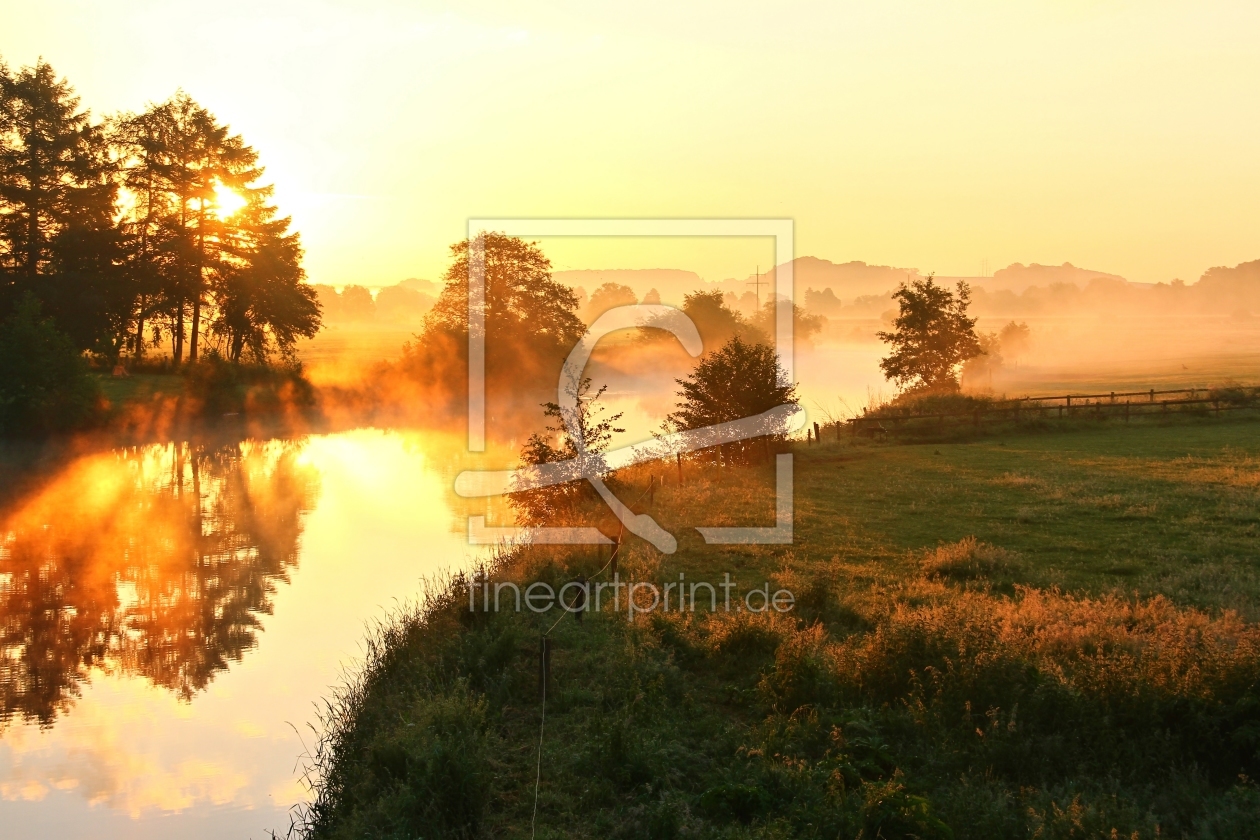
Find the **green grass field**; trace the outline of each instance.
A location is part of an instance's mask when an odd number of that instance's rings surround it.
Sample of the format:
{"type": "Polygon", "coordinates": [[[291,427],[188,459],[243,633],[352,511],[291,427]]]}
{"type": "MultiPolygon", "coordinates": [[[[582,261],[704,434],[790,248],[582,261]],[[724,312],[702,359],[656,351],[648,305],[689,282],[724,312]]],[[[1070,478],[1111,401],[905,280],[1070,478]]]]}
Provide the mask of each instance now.
{"type": "MultiPolygon", "coordinates": [[[[320,787],[304,833],[321,837],[577,837],[1059,838],[1254,838],[1260,810],[1260,599],[1260,422],[1238,417],[1010,434],[965,442],[910,445],[837,442],[795,447],[795,542],[789,546],[706,547],[689,525],[772,524],[773,486],[769,466],[721,470],[691,465],[682,488],[668,469],[651,513],[681,538],[678,553],[664,557],[637,540],[626,543],[618,562],[622,579],[720,581],[728,571],[743,591],[764,581],[795,593],[796,609],[788,614],[654,612],[631,622],[611,609],[557,624],[541,757],[537,657],[540,636],[558,614],[470,613],[461,583],[379,631],[363,671],[329,706],[330,735],[315,758],[320,787]]],[[[560,584],[604,564],[592,550],[536,547],[504,557],[492,579],[560,584]]],[[[651,466],[618,477],[624,490],[646,487],[651,466]]]]}

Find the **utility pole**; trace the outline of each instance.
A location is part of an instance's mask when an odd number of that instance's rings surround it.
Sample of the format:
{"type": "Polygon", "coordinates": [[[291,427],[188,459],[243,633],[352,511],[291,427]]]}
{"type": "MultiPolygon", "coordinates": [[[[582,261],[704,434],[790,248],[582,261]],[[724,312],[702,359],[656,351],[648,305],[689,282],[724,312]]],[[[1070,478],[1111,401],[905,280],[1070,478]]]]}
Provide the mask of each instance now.
{"type": "Polygon", "coordinates": [[[754,285],[757,298],[757,306],[759,312],[761,307],[760,298],[760,288],[763,283],[760,278],[759,266],[758,264],[757,268],[755,281],[746,281],[746,285],[754,285]]]}

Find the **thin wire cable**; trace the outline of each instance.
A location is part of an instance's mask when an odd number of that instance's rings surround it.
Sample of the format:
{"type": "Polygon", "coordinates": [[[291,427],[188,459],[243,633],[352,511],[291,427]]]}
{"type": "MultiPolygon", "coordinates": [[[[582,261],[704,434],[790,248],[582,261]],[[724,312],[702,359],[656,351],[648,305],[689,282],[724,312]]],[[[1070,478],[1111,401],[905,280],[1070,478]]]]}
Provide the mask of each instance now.
{"type": "Polygon", "coordinates": [[[542,660],[541,664],[543,669],[542,690],[542,711],[540,723],[540,735],[536,773],[536,780],[535,799],[531,821],[531,840],[535,837],[541,775],[541,766],[543,739],[545,727],[545,710],[547,681],[546,676],[546,641],[543,642],[542,660]]]}
{"type": "MultiPolygon", "coordinates": [[[[624,524],[622,524],[619,533],[616,545],[603,567],[592,575],[588,582],[592,581],[597,578],[607,570],[611,564],[613,560],[619,553],[622,546],[625,530],[624,524]]],[[[637,505],[652,489],[655,483],[654,475],[648,486],[633,503],[637,505]]],[[[549,636],[550,632],[555,629],[564,618],[567,613],[566,607],[557,620],[544,634],[544,636],[549,636]]]]}
{"type": "MultiPolygon", "coordinates": [[[[536,822],[540,791],[542,750],[545,730],[545,711],[547,682],[546,645],[550,634],[566,616],[566,609],[551,627],[543,634],[542,669],[542,694],[539,743],[536,770],[535,798],[531,820],[531,839],[536,836],[536,822]]],[[[620,551],[625,530],[623,524],[619,532],[618,540],[608,560],[603,567],[592,575],[591,581],[606,571],[620,551]]],[[[637,504],[654,486],[655,480],[654,475],[648,486],[633,503],[637,504]]]]}

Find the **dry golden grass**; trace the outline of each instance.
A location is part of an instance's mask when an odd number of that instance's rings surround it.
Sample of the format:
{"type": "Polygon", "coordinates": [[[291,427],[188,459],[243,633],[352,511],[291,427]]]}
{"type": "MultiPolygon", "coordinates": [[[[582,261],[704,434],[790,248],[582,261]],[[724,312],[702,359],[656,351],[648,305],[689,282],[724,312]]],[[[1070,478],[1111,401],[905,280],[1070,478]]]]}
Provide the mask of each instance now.
{"type": "Polygon", "coordinates": [[[937,575],[957,579],[974,579],[988,577],[994,573],[1011,569],[1015,560],[1014,554],[1002,548],[978,541],[974,536],[969,536],[957,542],[945,544],[925,553],[920,561],[920,567],[927,575],[937,575]]]}

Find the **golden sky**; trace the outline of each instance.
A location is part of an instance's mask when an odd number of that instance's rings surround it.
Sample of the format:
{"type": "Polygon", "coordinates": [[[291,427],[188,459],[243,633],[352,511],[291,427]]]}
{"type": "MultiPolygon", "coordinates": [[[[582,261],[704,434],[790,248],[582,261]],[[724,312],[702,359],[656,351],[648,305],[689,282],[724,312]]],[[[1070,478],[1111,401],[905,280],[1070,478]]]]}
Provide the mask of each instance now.
{"type": "MultiPolygon", "coordinates": [[[[1196,279],[1206,267],[1260,258],[1260,48],[1260,4],[1238,0],[879,0],[875,2],[486,2],[282,1],[0,0],[0,54],[13,67],[45,56],[97,113],[140,108],[183,87],[259,149],[282,206],[303,233],[312,281],[381,285],[410,276],[437,277],[470,216],[793,217],[797,253],[967,275],[1016,261],[1083,265],[1140,280],[1196,279]]],[[[677,247],[572,240],[546,243],[558,268],[679,266],[713,279],[750,274],[769,250],[764,243],[736,242],[684,252],[677,247]]]]}

